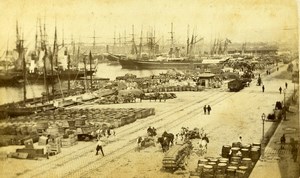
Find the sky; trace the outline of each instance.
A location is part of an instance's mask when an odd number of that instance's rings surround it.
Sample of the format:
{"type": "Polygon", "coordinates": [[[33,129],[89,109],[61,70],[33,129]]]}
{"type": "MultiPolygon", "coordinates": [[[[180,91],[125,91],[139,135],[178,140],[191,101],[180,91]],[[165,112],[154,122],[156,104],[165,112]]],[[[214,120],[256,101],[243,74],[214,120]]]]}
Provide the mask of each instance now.
{"type": "Polygon", "coordinates": [[[204,42],[209,43],[215,38],[229,39],[233,42],[288,42],[292,44],[298,44],[298,39],[297,2],[292,0],[42,0],[6,0],[0,2],[0,21],[1,25],[0,34],[0,50],[5,50],[7,45],[11,48],[15,46],[16,21],[18,20],[19,25],[24,35],[25,42],[29,48],[33,47],[37,18],[41,18],[42,22],[46,24],[47,32],[50,41],[53,39],[55,23],[58,30],[58,37],[61,42],[63,30],[65,41],[70,41],[71,37],[76,41],[91,43],[94,31],[96,35],[96,41],[100,43],[113,43],[114,31],[117,37],[124,37],[125,31],[129,41],[132,32],[132,24],[135,28],[135,37],[139,38],[142,29],[145,36],[146,31],[154,30],[158,39],[164,39],[166,44],[170,38],[171,24],[173,22],[174,37],[177,42],[185,43],[187,36],[187,26],[190,25],[190,37],[193,31],[199,37],[204,37],[204,42]]]}

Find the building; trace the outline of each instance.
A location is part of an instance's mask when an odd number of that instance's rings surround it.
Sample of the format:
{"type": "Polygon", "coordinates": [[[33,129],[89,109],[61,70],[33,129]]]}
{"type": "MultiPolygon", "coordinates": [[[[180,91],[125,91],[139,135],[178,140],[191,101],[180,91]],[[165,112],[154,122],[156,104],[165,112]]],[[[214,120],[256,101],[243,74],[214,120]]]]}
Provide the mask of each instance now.
{"type": "Polygon", "coordinates": [[[201,73],[203,74],[199,74],[198,77],[197,81],[199,84],[199,85],[204,87],[207,88],[213,87],[214,82],[215,74],[209,73],[201,73]]]}

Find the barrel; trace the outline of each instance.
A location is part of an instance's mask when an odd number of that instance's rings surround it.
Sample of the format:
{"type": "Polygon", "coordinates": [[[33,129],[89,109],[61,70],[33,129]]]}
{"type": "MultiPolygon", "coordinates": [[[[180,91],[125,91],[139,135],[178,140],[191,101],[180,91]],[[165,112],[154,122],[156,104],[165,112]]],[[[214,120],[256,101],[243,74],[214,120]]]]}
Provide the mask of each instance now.
{"type": "Polygon", "coordinates": [[[198,162],[198,164],[202,164],[206,165],[208,162],[208,160],[206,159],[199,159],[198,162]]]}
{"type": "Polygon", "coordinates": [[[231,166],[235,166],[238,167],[239,166],[239,162],[235,161],[231,161],[229,165],[231,166]]]}
{"type": "Polygon", "coordinates": [[[232,156],[236,156],[237,154],[240,150],[240,148],[238,147],[233,147],[231,148],[232,154],[232,156]]]}
{"type": "Polygon", "coordinates": [[[225,158],[228,158],[230,152],[231,146],[229,145],[225,145],[222,147],[222,151],[221,156],[225,158]]]}
{"type": "Polygon", "coordinates": [[[211,165],[213,167],[213,171],[215,171],[217,168],[217,163],[215,162],[208,162],[208,165],[211,165]]]}
{"type": "Polygon", "coordinates": [[[252,146],[256,146],[261,147],[261,143],[252,143],[252,146]]]}
{"type": "Polygon", "coordinates": [[[213,166],[211,165],[204,165],[203,170],[202,176],[203,174],[204,178],[205,176],[208,177],[213,176],[214,170],[213,171],[213,166]]]}
{"type": "Polygon", "coordinates": [[[204,164],[198,164],[197,168],[197,172],[202,173],[203,172],[204,164]]]}
{"type": "Polygon", "coordinates": [[[242,178],[246,177],[247,171],[248,168],[245,166],[240,166],[238,170],[236,172],[236,177],[238,178],[242,178]]]}
{"type": "Polygon", "coordinates": [[[260,150],[256,148],[252,148],[250,154],[251,160],[254,162],[258,161],[260,156],[260,150]]]}
{"type": "Polygon", "coordinates": [[[243,167],[244,166],[245,166],[249,168],[252,168],[252,162],[251,158],[243,158],[241,163],[243,167]]]}
{"type": "Polygon", "coordinates": [[[227,178],[235,178],[235,174],[237,169],[237,167],[232,166],[228,166],[228,168],[226,170],[227,174],[227,178]]]}
{"type": "Polygon", "coordinates": [[[241,149],[242,157],[243,158],[250,158],[250,152],[248,148],[243,148],[241,149]]]}
{"type": "Polygon", "coordinates": [[[234,157],[231,157],[231,162],[236,162],[240,163],[241,159],[241,157],[236,156],[232,156],[234,157]]]}
{"type": "Polygon", "coordinates": [[[251,149],[249,148],[251,148],[251,144],[242,144],[241,148],[251,149]]]}
{"type": "Polygon", "coordinates": [[[236,147],[240,148],[241,147],[241,143],[239,142],[233,142],[232,145],[232,147],[236,147]]]}
{"type": "Polygon", "coordinates": [[[212,158],[214,157],[210,158],[209,159],[208,158],[209,162],[213,162],[217,163],[218,161],[218,159],[216,158],[212,158]]]}
{"type": "Polygon", "coordinates": [[[220,158],[219,161],[219,163],[224,163],[228,164],[229,163],[229,159],[227,158],[220,158]]]}
{"type": "Polygon", "coordinates": [[[226,172],[227,164],[225,163],[218,163],[217,168],[218,171],[216,172],[225,173],[226,172]]]}

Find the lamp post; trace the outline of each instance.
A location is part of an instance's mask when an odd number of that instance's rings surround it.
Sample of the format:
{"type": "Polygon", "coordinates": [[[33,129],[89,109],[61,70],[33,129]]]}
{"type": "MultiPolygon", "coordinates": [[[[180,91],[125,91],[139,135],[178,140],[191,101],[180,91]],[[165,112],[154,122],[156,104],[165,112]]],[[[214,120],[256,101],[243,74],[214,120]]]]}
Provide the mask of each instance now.
{"type": "Polygon", "coordinates": [[[284,100],[283,104],[286,105],[285,99],[286,97],[285,98],[286,94],[286,89],[283,90],[284,96],[284,100]]]}
{"type": "Polygon", "coordinates": [[[264,113],[263,113],[261,117],[262,119],[262,123],[263,125],[262,130],[262,134],[261,149],[261,157],[263,161],[264,157],[264,125],[265,119],[266,117],[264,113]]]}

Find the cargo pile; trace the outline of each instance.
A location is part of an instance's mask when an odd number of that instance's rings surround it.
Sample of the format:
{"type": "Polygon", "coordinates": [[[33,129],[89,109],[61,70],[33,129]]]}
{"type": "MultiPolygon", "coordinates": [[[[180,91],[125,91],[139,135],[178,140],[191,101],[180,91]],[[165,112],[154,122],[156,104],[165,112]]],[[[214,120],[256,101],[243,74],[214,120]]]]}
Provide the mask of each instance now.
{"type": "Polygon", "coordinates": [[[190,143],[185,143],[181,145],[179,144],[177,144],[171,147],[170,149],[165,155],[162,161],[163,164],[163,168],[169,170],[173,171],[178,169],[180,168],[185,169],[185,160],[190,153],[192,149],[192,147],[190,143]]]}
{"type": "Polygon", "coordinates": [[[222,154],[221,152],[222,157],[216,158],[211,157],[207,157],[198,161],[198,165],[196,171],[198,176],[202,178],[210,177],[225,178],[248,178],[254,166],[260,157],[260,148],[261,150],[260,144],[254,143],[252,145],[248,144],[243,144],[243,145],[238,142],[235,142],[230,145],[224,145],[222,148],[222,154]]]}
{"type": "Polygon", "coordinates": [[[34,143],[39,141],[39,136],[45,136],[49,135],[62,137],[62,146],[65,147],[75,145],[77,140],[86,140],[86,137],[92,138],[91,133],[98,129],[116,128],[133,122],[140,119],[156,114],[154,108],[103,108],[99,109],[67,109],[69,110],[62,109],[40,113],[24,117],[16,117],[13,121],[0,123],[0,146],[15,145],[23,145],[25,140],[32,138],[34,143]]]}

